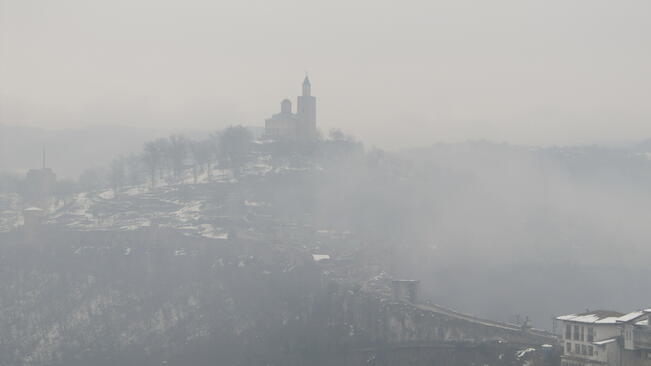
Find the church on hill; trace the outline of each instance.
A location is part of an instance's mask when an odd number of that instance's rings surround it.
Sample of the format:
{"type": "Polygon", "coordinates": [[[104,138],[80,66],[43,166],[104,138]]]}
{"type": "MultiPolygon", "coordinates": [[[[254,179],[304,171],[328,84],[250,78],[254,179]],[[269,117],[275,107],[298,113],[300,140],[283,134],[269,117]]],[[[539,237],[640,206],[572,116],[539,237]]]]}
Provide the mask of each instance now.
{"type": "Polygon", "coordinates": [[[270,139],[282,140],[280,139],[299,141],[311,141],[315,140],[317,136],[316,121],[316,98],[311,95],[311,84],[306,74],[302,88],[302,95],[297,97],[297,109],[295,114],[292,110],[292,102],[288,99],[284,99],[281,103],[281,108],[280,112],[265,120],[265,136],[270,139]]]}

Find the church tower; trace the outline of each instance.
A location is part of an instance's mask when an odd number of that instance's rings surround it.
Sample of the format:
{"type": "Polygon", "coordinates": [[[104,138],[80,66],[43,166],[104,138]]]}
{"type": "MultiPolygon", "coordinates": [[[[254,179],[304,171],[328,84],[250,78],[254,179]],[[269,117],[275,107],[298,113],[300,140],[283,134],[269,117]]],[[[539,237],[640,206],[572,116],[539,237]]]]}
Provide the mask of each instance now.
{"type": "Polygon", "coordinates": [[[311,95],[311,84],[307,75],[306,74],[302,87],[302,95],[298,97],[297,112],[300,122],[300,129],[305,138],[311,140],[316,139],[317,134],[316,125],[316,98],[311,95]]]}

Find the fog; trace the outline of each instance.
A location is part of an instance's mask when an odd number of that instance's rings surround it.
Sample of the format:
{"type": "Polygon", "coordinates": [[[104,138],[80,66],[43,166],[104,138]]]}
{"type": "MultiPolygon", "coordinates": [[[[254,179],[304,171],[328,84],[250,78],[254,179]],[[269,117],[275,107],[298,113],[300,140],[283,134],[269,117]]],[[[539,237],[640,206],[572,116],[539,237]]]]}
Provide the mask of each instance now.
{"type": "Polygon", "coordinates": [[[474,1],[290,1],[121,0],[98,3],[80,0],[42,1],[30,0],[18,1],[2,0],[0,4],[0,88],[2,119],[5,123],[55,128],[93,124],[117,124],[175,131],[180,126],[209,130],[233,124],[257,125],[277,109],[279,100],[290,96],[306,70],[318,86],[320,123],[324,131],[341,127],[371,144],[387,148],[481,139],[522,144],[576,144],[630,141],[651,134],[649,98],[651,26],[647,20],[651,7],[647,0],[618,1],[596,0],[530,2],[510,0],[496,2],[474,1]]]}
{"type": "Polygon", "coordinates": [[[0,366],[9,365],[155,365],[328,366],[387,365],[648,366],[651,359],[651,229],[651,109],[650,105],[651,3],[644,1],[406,1],[228,1],[116,0],[112,2],[0,0],[0,330],[0,366]]]}

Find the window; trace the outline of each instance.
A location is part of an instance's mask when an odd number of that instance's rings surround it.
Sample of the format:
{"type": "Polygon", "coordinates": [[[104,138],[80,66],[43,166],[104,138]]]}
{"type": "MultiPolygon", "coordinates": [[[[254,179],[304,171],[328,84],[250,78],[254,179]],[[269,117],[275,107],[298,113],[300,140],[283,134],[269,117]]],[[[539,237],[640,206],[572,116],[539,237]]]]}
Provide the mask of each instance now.
{"type": "Polygon", "coordinates": [[[587,349],[586,345],[582,345],[581,347],[582,353],[581,351],[582,355],[587,355],[587,349]]]}
{"type": "Polygon", "coordinates": [[[580,326],[576,325],[575,324],[574,329],[573,339],[578,341],[579,339],[579,327],[580,326]]]}
{"type": "Polygon", "coordinates": [[[594,340],[595,335],[594,333],[594,329],[593,327],[589,327],[588,330],[587,341],[589,342],[593,342],[594,340]]]}
{"type": "Polygon", "coordinates": [[[588,354],[589,356],[593,356],[594,354],[594,347],[592,346],[588,346],[588,354]]]}
{"type": "Polygon", "coordinates": [[[584,335],[584,328],[583,325],[580,329],[580,340],[583,341],[585,340],[584,335]]]}
{"type": "Polygon", "coordinates": [[[571,343],[567,342],[565,348],[565,354],[571,354],[572,350],[572,346],[571,343]]]}
{"type": "Polygon", "coordinates": [[[565,338],[567,339],[571,339],[571,330],[572,326],[569,324],[567,324],[566,327],[565,334],[565,338]]]}
{"type": "Polygon", "coordinates": [[[573,345],[575,346],[574,349],[574,353],[579,354],[580,354],[580,345],[578,344],[573,345]]]}

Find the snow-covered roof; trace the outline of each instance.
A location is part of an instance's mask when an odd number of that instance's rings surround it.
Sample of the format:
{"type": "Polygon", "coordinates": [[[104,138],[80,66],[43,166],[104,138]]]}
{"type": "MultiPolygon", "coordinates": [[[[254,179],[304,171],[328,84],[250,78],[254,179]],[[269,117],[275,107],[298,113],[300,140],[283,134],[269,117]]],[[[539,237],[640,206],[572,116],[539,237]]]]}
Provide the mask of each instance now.
{"type": "Polygon", "coordinates": [[[580,314],[573,314],[560,316],[555,319],[560,320],[582,323],[599,324],[606,324],[627,323],[636,320],[647,315],[646,311],[637,311],[626,314],[622,314],[614,311],[597,310],[580,314]]]}
{"type": "Polygon", "coordinates": [[[568,315],[560,316],[555,319],[559,320],[583,323],[598,324],[615,324],[618,318],[622,317],[624,314],[612,311],[599,310],[595,311],[579,314],[572,314],[568,315]]]}
{"type": "Polygon", "coordinates": [[[326,260],[330,259],[330,256],[326,254],[313,254],[312,256],[314,261],[317,262],[324,260],[326,260]]]}
{"type": "Polygon", "coordinates": [[[647,326],[649,325],[649,321],[647,318],[646,320],[642,320],[635,323],[635,325],[640,326],[647,326]]]}
{"type": "Polygon", "coordinates": [[[43,212],[44,210],[40,208],[36,207],[30,207],[25,209],[24,208],[24,212],[43,212]]]}
{"type": "Polygon", "coordinates": [[[618,318],[618,322],[626,323],[639,318],[646,315],[644,311],[635,311],[618,318]]]}
{"type": "Polygon", "coordinates": [[[618,341],[617,340],[616,336],[615,338],[610,338],[605,340],[594,342],[592,343],[599,346],[604,345],[618,341]]]}

